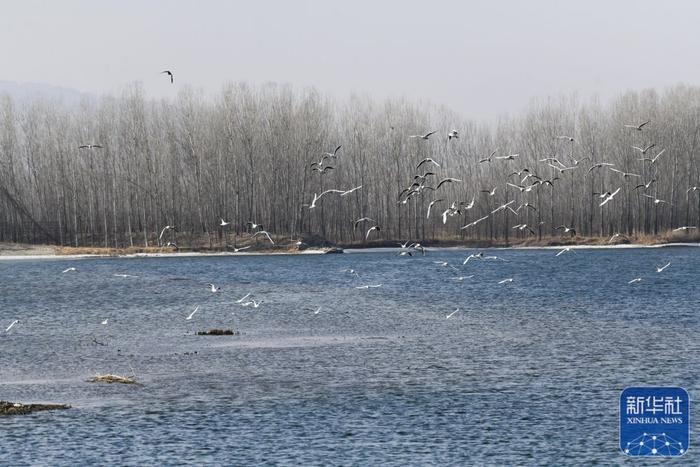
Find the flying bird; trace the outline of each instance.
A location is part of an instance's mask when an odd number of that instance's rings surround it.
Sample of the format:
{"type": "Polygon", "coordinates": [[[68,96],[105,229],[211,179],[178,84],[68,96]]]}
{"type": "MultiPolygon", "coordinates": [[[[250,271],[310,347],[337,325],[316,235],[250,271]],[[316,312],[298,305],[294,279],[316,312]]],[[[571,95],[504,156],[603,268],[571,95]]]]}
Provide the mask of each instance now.
{"type": "Polygon", "coordinates": [[[426,163],[431,163],[438,167],[440,167],[440,164],[436,162],[436,161],[429,157],[428,157],[419,162],[420,163],[416,166],[416,170],[421,167],[421,165],[425,164],[426,163]]]}
{"type": "Polygon", "coordinates": [[[169,76],[171,83],[171,85],[174,81],[174,77],[173,73],[169,70],[164,70],[166,71],[162,71],[161,74],[167,74],[169,76]]]}
{"type": "Polygon", "coordinates": [[[653,164],[655,164],[658,158],[665,153],[666,149],[664,149],[658,153],[655,157],[651,158],[639,158],[638,160],[644,161],[648,161],[652,163],[653,164]]]}
{"type": "Polygon", "coordinates": [[[600,168],[605,166],[610,167],[614,166],[615,165],[611,163],[601,162],[600,162],[595,164],[589,168],[588,173],[597,168],[600,168]]]}
{"type": "Polygon", "coordinates": [[[673,229],[674,232],[679,231],[686,231],[698,228],[695,226],[682,226],[684,227],[680,227],[673,229]]]}
{"type": "Polygon", "coordinates": [[[73,272],[77,272],[77,269],[74,267],[70,267],[62,271],[62,273],[73,272]]]}
{"type": "Polygon", "coordinates": [[[634,129],[638,131],[642,131],[643,127],[651,122],[649,120],[637,125],[633,124],[625,124],[624,127],[634,129]]]}
{"type": "Polygon", "coordinates": [[[472,222],[460,228],[460,230],[463,230],[472,226],[474,226],[481,222],[489,217],[488,215],[487,215],[472,222]]]}
{"type": "Polygon", "coordinates": [[[603,206],[613,199],[616,194],[621,190],[621,187],[620,187],[612,193],[609,193],[603,200],[599,205],[599,207],[602,207],[603,206]]]}
{"type": "Polygon", "coordinates": [[[657,273],[661,273],[662,272],[669,266],[670,266],[671,262],[668,262],[667,264],[661,267],[657,267],[656,270],[657,273]]]}
{"type": "Polygon", "coordinates": [[[455,309],[452,313],[446,315],[446,319],[450,319],[453,315],[459,311],[459,308],[455,309]]]}
{"type": "Polygon", "coordinates": [[[356,230],[356,229],[359,224],[363,222],[374,221],[374,220],[368,217],[363,217],[359,219],[358,219],[355,221],[354,222],[353,229],[356,230]]]}
{"type": "Polygon", "coordinates": [[[454,178],[448,177],[449,178],[445,178],[439,182],[435,189],[436,190],[438,189],[445,183],[461,182],[462,180],[454,178]]]}
{"type": "Polygon", "coordinates": [[[496,153],[497,153],[498,149],[496,149],[487,157],[479,160],[479,163],[489,162],[489,164],[496,153]]]}
{"type": "Polygon", "coordinates": [[[564,230],[564,233],[569,233],[569,231],[572,235],[572,236],[576,235],[576,230],[573,228],[568,227],[563,225],[556,227],[555,230],[564,230]]]}
{"type": "Polygon", "coordinates": [[[81,145],[77,148],[82,149],[99,149],[103,148],[103,146],[98,144],[83,144],[85,145],[81,145]]]}
{"type": "Polygon", "coordinates": [[[327,153],[323,153],[323,155],[326,155],[332,158],[336,158],[337,156],[338,151],[341,149],[342,145],[338,145],[332,153],[326,152],[327,153]]]}
{"type": "Polygon", "coordinates": [[[15,325],[19,323],[19,320],[15,320],[6,328],[5,332],[9,332],[15,325]]]}
{"type": "Polygon", "coordinates": [[[500,284],[501,284],[513,282],[513,278],[508,278],[503,280],[502,280],[497,283],[500,284]]]}
{"type": "Polygon", "coordinates": [[[612,167],[609,167],[610,170],[616,172],[621,173],[625,179],[626,178],[631,177],[631,176],[641,178],[641,176],[637,174],[625,172],[612,167]]]}
{"type": "Polygon", "coordinates": [[[186,320],[191,320],[197,311],[198,311],[199,307],[200,306],[196,306],[192,312],[186,317],[186,320]]]}
{"type": "Polygon", "coordinates": [[[652,199],[655,205],[662,204],[671,204],[666,201],[661,199],[659,199],[653,196],[645,194],[643,194],[641,195],[651,199],[652,199]]]}
{"type": "Polygon", "coordinates": [[[565,247],[565,248],[558,252],[555,256],[556,257],[557,257],[567,252],[572,251],[573,250],[569,247],[565,247]]]}
{"type": "Polygon", "coordinates": [[[457,139],[459,138],[457,130],[453,130],[449,132],[447,136],[448,136],[448,141],[452,139],[453,138],[457,139]]]}
{"type": "Polygon", "coordinates": [[[643,155],[645,155],[648,150],[653,148],[654,146],[655,148],[655,144],[651,144],[643,148],[635,146],[630,146],[634,149],[638,151],[643,155]]]}
{"type": "Polygon", "coordinates": [[[634,190],[636,190],[640,188],[644,188],[644,190],[647,190],[651,185],[651,184],[655,182],[655,179],[651,179],[650,181],[645,184],[640,184],[634,187],[634,190]]]}
{"type": "Polygon", "coordinates": [[[231,222],[227,222],[222,218],[221,217],[221,221],[219,225],[222,227],[226,226],[231,224],[231,222]]]}
{"type": "Polygon", "coordinates": [[[480,190],[481,192],[488,193],[489,196],[494,196],[496,192],[497,188],[497,186],[490,190],[480,190]]]}
{"type": "Polygon", "coordinates": [[[564,139],[570,142],[574,142],[575,141],[574,138],[566,135],[559,135],[561,136],[557,136],[556,139],[564,139]]]}
{"type": "Polygon", "coordinates": [[[252,238],[254,238],[259,235],[265,235],[272,245],[276,244],[275,243],[268,232],[264,230],[260,230],[253,235],[252,238]]]}
{"type": "Polygon", "coordinates": [[[381,230],[379,226],[375,225],[368,229],[366,233],[365,240],[367,240],[369,236],[370,233],[375,230],[379,232],[381,230]]]}
{"type": "Polygon", "coordinates": [[[642,278],[640,277],[636,278],[635,278],[629,281],[628,284],[632,284],[634,283],[641,282],[642,280],[642,278]]]}
{"type": "Polygon", "coordinates": [[[362,185],[350,189],[342,192],[340,194],[341,198],[342,197],[352,193],[362,188],[362,185]]]}
{"type": "Polygon", "coordinates": [[[435,199],[429,203],[429,205],[427,209],[427,214],[426,218],[429,219],[432,206],[439,202],[443,201],[443,199],[435,199]]]}
{"type": "Polygon", "coordinates": [[[246,295],[241,298],[237,300],[236,299],[236,303],[241,303],[248,298],[251,294],[252,293],[247,293],[246,295]]]}
{"type": "Polygon", "coordinates": [[[410,135],[409,138],[418,138],[426,140],[428,140],[431,135],[435,133],[436,133],[436,131],[432,131],[423,135],[410,135]]]}
{"type": "Polygon", "coordinates": [[[211,283],[207,283],[206,285],[207,285],[212,293],[215,293],[221,289],[220,287],[216,287],[215,285],[211,283]]]}

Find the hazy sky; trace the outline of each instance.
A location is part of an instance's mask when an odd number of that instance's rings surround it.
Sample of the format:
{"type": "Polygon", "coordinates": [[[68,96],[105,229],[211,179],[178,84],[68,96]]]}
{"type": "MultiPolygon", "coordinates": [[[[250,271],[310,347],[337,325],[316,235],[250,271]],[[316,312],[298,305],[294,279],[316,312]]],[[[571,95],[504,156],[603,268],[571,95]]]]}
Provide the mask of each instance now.
{"type": "Polygon", "coordinates": [[[185,83],[216,93],[226,81],[289,83],[300,87],[313,86],[326,93],[342,98],[354,92],[378,97],[401,96],[444,104],[470,118],[491,118],[500,114],[518,112],[533,98],[577,92],[582,96],[597,94],[606,99],[628,89],[659,88],[678,83],[700,83],[700,35],[697,31],[700,3],[693,1],[452,1],[205,1],[170,0],[166,1],[21,1],[0,1],[1,80],[46,83],[98,94],[120,92],[126,83],[141,81],[150,97],[176,95],[178,86],[185,83]],[[173,69],[176,83],[173,87],[159,71],[173,69]]]}

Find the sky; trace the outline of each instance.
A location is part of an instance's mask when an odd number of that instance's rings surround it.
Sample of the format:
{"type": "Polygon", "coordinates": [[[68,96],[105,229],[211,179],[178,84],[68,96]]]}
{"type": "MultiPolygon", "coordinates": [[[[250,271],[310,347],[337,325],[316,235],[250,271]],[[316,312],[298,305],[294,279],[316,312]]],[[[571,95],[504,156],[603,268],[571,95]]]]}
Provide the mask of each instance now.
{"type": "Polygon", "coordinates": [[[574,94],[582,98],[596,95],[605,100],[627,91],[700,83],[700,36],[697,32],[700,1],[594,0],[571,2],[548,0],[508,1],[468,1],[295,0],[222,1],[211,0],[27,1],[1,0],[0,41],[3,45],[0,60],[0,81],[44,83],[94,94],[118,94],[130,83],[141,81],[148,97],[173,97],[184,84],[213,95],[226,83],[244,81],[255,85],[273,82],[304,88],[311,86],[340,100],[354,93],[378,98],[401,97],[447,106],[467,118],[488,119],[521,111],[534,99],[574,94]],[[175,74],[174,86],[159,72],[167,69],[175,74]]]}

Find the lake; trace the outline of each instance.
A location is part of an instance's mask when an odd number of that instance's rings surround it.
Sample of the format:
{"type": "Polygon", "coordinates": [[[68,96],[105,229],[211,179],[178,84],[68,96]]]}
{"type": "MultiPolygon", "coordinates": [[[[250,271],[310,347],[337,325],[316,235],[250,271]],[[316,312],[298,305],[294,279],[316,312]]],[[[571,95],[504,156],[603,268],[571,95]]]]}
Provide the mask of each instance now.
{"type": "MultiPolygon", "coordinates": [[[[0,261],[0,400],[69,403],[70,410],[0,418],[0,463],[15,465],[73,465],[80,464],[157,465],[189,463],[239,465],[278,464],[319,465],[525,465],[614,464],[645,465],[644,460],[627,458],[618,449],[618,399],[623,388],[636,385],[683,386],[692,396],[700,391],[700,249],[693,247],[577,250],[556,257],[557,250],[484,250],[503,259],[461,261],[476,250],[446,249],[429,251],[426,256],[399,256],[393,251],[356,252],[337,255],[252,256],[0,261]],[[86,383],[96,372],[135,376],[142,386],[86,383]],[[196,331],[227,327],[241,332],[234,336],[196,336],[196,331]],[[236,303],[247,293],[261,304],[256,308],[236,303]],[[655,268],[671,261],[671,266],[659,274],[655,268]],[[21,320],[7,333],[4,329],[15,319],[21,320]],[[213,294],[207,282],[222,288],[213,294]],[[184,319],[199,305],[190,321],[184,319]]],[[[699,465],[698,415],[691,401],[691,446],[682,463],[699,465]]]]}

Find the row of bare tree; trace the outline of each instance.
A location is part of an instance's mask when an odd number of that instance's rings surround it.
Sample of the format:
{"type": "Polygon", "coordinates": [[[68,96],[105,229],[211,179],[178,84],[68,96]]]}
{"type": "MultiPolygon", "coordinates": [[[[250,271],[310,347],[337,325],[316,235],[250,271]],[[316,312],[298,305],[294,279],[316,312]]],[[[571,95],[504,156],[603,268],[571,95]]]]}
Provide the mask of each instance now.
{"type": "Polygon", "coordinates": [[[700,143],[700,88],[679,86],[664,92],[628,93],[605,105],[570,98],[534,103],[529,112],[488,125],[466,120],[447,109],[395,99],[381,103],[355,96],[339,104],[313,90],[298,91],[286,86],[231,84],[213,99],[185,89],[174,101],[148,100],[136,84],[119,96],[86,101],[76,108],[40,98],[20,105],[7,96],[0,97],[0,240],[102,246],[152,245],[176,238],[182,243],[208,237],[210,242],[223,242],[222,236],[243,232],[245,221],[257,222],[274,235],[296,238],[312,234],[340,243],[364,241],[366,226],[353,230],[353,220],[368,215],[380,228],[369,239],[405,239],[506,238],[553,235],[560,224],[575,228],[579,235],[651,234],[682,226],[700,226],[700,191],[690,188],[700,184],[697,150],[700,143]],[[399,202],[399,193],[425,172],[434,172],[406,203],[399,202]],[[330,192],[309,209],[313,196],[331,188],[346,190],[361,185],[361,189],[342,197],[330,192]],[[443,223],[442,212],[454,203],[463,202],[458,213],[443,223]],[[319,172],[310,165],[341,144],[337,157],[324,159],[319,172]],[[619,189],[617,196],[601,208],[599,194],[619,189]],[[433,189],[446,176],[462,180],[433,189]],[[428,139],[408,137],[434,130],[438,131],[428,139]],[[641,131],[623,125],[648,121],[641,131]],[[165,225],[178,227],[158,240],[165,225]],[[417,170],[418,163],[428,156],[440,164],[425,163],[417,170]],[[514,200],[510,207],[491,214],[496,207],[514,200]],[[640,160],[665,150],[654,162],[640,160]],[[487,215],[483,221],[466,229],[459,228],[487,215]],[[446,138],[450,130],[459,130],[459,138],[446,138]],[[222,218],[233,223],[225,228],[218,227],[222,218]],[[103,147],[78,149],[86,143],[103,147]],[[435,199],[431,214],[427,218],[427,207],[435,199]],[[591,167],[604,161],[615,166],[591,167]],[[495,152],[490,162],[478,162],[495,152]],[[496,158],[517,153],[511,160],[496,158]],[[474,207],[463,206],[474,198],[474,207]]]}

